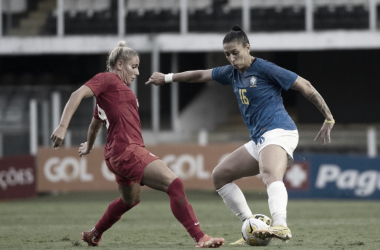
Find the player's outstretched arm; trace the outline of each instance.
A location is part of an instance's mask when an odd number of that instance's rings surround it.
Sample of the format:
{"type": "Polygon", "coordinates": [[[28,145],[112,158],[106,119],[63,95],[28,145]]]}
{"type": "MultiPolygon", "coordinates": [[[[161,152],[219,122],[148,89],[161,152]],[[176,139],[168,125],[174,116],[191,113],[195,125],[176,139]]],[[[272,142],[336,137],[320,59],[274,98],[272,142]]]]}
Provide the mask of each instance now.
{"type": "Polygon", "coordinates": [[[154,72],[147,82],[144,84],[148,85],[150,84],[159,85],[164,85],[165,83],[176,82],[186,82],[191,83],[204,82],[211,81],[212,79],[212,69],[211,69],[206,70],[186,71],[184,72],[172,74],[165,74],[158,72],[154,72]]]}
{"type": "Polygon", "coordinates": [[[78,107],[82,99],[87,98],[94,96],[94,95],[91,89],[84,85],[79,88],[79,89],[72,93],[64,109],[63,113],[61,117],[60,123],[56,129],[55,129],[50,138],[52,140],[54,149],[55,148],[61,146],[65,137],[67,130],[69,124],[73,115],[78,107]]]}
{"type": "Polygon", "coordinates": [[[99,131],[103,123],[101,122],[103,121],[93,118],[89,127],[87,134],[87,142],[81,143],[78,152],[80,157],[83,155],[89,154],[93,148],[94,146],[95,141],[99,131]]]}
{"type": "Polygon", "coordinates": [[[331,130],[333,127],[335,122],[333,116],[326,103],[322,97],[318,92],[311,84],[311,83],[302,77],[298,76],[298,77],[291,87],[293,89],[301,92],[303,96],[316,106],[325,118],[325,121],[322,126],[314,141],[316,141],[321,138],[322,144],[326,144],[326,138],[329,144],[331,142],[330,135],[331,130]]]}

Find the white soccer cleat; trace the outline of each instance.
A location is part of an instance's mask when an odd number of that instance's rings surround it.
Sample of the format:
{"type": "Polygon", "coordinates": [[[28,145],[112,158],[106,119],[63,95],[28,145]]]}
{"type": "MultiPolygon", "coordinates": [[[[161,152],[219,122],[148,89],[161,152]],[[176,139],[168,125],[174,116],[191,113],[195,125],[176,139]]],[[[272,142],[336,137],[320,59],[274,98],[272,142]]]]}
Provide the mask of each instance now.
{"type": "Polygon", "coordinates": [[[253,234],[257,237],[261,239],[270,238],[276,238],[280,239],[284,241],[287,241],[293,237],[289,228],[281,225],[276,225],[278,226],[272,226],[267,229],[259,229],[254,231],[253,234]]]}
{"type": "Polygon", "coordinates": [[[246,242],[242,236],[240,239],[234,242],[229,244],[230,245],[246,245],[246,242]]]}

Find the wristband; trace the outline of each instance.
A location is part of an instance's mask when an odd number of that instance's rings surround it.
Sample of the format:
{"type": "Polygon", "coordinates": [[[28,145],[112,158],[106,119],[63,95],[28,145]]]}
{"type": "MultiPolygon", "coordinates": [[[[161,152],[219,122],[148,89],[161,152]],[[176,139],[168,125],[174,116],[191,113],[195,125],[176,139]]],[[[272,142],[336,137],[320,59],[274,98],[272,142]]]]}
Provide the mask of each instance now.
{"type": "Polygon", "coordinates": [[[327,120],[326,118],[324,122],[330,124],[334,124],[335,122],[334,118],[333,120],[327,120]]]}
{"type": "Polygon", "coordinates": [[[173,73],[168,73],[170,74],[166,74],[164,75],[165,79],[165,83],[172,83],[173,81],[173,73]]]}

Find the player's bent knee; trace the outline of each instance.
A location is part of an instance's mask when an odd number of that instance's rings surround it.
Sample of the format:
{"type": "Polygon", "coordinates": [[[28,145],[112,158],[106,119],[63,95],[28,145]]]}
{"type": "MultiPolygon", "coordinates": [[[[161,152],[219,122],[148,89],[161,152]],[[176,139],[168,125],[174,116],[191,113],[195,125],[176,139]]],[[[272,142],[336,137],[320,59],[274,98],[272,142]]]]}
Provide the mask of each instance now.
{"type": "Polygon", "coordinates": [[[132,205],[135,204],[141,200],[141,195],[130,196],[126,196],[122,195],[120,197],[124,203],[128,205],[132,205]]]}
{"type": "Polygon", "coordinates": [[[138,203],[142,200],[141,199],[137,199],[127,200],[123,199],[123,197],[121,197],[122,201],[127,205],[130,206],[140,204],[138,203]]]}
{"type": "Polygon", "coordinates": [[[128,205],[132,205],[140,201],[142,192],[141,187],[139,184],[136,183],[128,187],[120,185],[119,186],[120,197],[124,203],[128,205]]]}
{"type": "Polygon", "coordinates": [[[225,185],[231,182],[230,178],[229,178],[228,174],[221,172],[223,171],[218,171],[217,168],[215,168],[212,173],[211,176],[213,184],[216,190],[220,189],[221,188],[225,185]]]}
{"type": "Polygon", "coordinates": [[[218,183],[219,178],[219,174],[217,170],[216,171],[216,167],[212,172],[211,174],[211,178],[214,185],[217,183],[218,183]]]}

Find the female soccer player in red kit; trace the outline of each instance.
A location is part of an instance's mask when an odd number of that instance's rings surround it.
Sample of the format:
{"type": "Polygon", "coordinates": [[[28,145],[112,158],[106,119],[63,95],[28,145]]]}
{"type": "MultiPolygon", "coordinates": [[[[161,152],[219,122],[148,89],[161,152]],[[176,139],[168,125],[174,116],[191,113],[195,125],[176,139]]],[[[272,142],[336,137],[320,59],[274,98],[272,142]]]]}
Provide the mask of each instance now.
{"type": "Polygon", "coordinates": [[[140,202],[142,190],[140,186],[145,185],[154,189],[165,192],[169,195],[171,209],[174,216],[186,229],[190,235],[196,242],[196,247],[201,248],[221,247],[224,243],[224,238],[215,238],[203,233],[193,209],[186,197],[182,180],[173,172],[156,156],[145,149],[141,133],[141,126],[138,111],[138,102],[136,97],[129,87],[139,72],[139,57],[137,52],[128,47],[123,40],[118,45],[109,55],[107,62],[108,72],[98,74],[73,93],[66,105],[62,115],[60,123],[51,136],[55,148],[61,146],[71,119],[82,99],[96,96],[95,112],[87,133],[87,142],[81,144],[78,151],[80,156],[90,154],[100,127],[104,124],[108,128],[107,142],[105,149],[105,159],[107,167],[113,172],[120,192],[120,197],[110,203],[104,214],[92,230],[81,233],[82,239],[90,246],[98,246],[101,240],[102,234],[121,218],[121,216],[140,202]]]}

